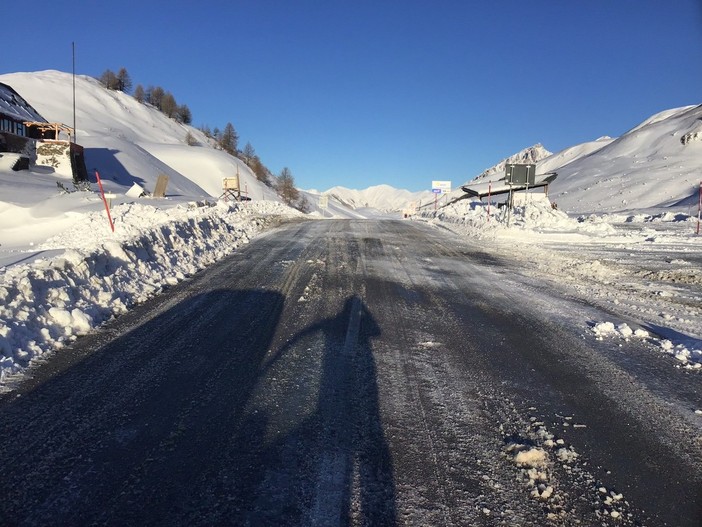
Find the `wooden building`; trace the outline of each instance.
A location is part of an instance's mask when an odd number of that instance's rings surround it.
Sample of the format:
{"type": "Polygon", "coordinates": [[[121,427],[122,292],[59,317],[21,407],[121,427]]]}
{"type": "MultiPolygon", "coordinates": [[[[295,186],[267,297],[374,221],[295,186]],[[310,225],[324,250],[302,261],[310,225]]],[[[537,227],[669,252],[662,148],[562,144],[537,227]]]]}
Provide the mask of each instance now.
{"type": "Polygon", "coordinates": [[[9,85],[0,83],[0,153],[9,152],[21,155],[22,162],[15,165],[15,170],[29,168],[30,164],[48,165],[53,167],[59,175],[72,176],[74,182],[86,181],[88,177],[85,164],[83,147],[72,142],[73,129],[60,123],[50,123],[45,119],[9,85]],[[61,132],[67,134],[67,140],[60,137],[61,132]]]}

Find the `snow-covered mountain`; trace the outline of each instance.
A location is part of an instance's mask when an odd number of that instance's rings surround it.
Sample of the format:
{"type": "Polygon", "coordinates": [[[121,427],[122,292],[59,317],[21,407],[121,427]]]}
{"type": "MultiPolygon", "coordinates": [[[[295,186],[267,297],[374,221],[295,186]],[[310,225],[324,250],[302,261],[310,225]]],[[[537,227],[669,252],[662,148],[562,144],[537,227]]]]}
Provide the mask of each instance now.
{"type": "Polygon", "coordinates": [[[394,212],[399,211],[408,206],[412,202],[426,202],[433,199],[433,194],[428,191],[412,192],[402,189],[397,189],[388,185],[376,185],[363,190],[358,190],[350,189],[340,186],[333,187],[324,193],[334,200],[352,209],[376,209],[383,212],[394,212]]]}
{"type": "Polygon", "coordinates": [[[542,161],[537,167],[537,172],[556,171],[559,175],[552,187],[551,197],[558,203],[559,207],[570,212],[607,212],[679,206],[686,209],[696,204],[702,173],[702,106],[689,106],[657,113],[617,139],[604,139],[578,147],[580,151],[568,161],[567,151],[560,152],[542,161]]]}
{"type": "Polygon", "coordinates": [[[492,167],[489,168],[471,180],[471,182],[482,182],[493,181],[499,179],[503,179],[505,174],[505,166],[509,164],[534,164],[552,155],[549,151],[540,144],[526,148],[511,156],[504,159],[492,167]]]}

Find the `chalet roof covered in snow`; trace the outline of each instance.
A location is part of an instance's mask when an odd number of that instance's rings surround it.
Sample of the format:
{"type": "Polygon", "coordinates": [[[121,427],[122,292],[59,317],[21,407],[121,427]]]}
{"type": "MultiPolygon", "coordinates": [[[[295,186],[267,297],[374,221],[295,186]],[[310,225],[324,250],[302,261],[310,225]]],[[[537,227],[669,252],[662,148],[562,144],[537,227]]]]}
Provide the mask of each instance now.
{"type": "Polygon", "coordinates": [[[14,120],[18,121],[47,122],[44,118],[11,87],[0,82],[0,114],[8,117],[14,120]]]}

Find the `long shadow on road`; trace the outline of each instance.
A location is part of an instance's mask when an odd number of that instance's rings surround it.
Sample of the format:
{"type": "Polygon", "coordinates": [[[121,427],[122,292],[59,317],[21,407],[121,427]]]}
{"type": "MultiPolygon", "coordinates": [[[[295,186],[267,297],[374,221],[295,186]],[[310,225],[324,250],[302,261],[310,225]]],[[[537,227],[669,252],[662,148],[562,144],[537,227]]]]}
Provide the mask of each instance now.
{"type": "MultiPolygon", "coordinates": [[[[236,524],[264,525],[331,524],[365,523],[390,525],[395,523],[395,499],[392,464],[380,421],[374,359],[370,339],[381,331],[359,298],[351,297],[336,315],[312,324],[286,340],[281,322],[285,299],[280,293],[257,290],[234,291],[216,290],[187,300],[97,350],[87,352],[69,368],[18,397],[0,401],[0,517],[5,525],[69,525],[104,523],[113,525],[236,524]],[[297,397],[284,379],[307,375],[316,370],[318,379],[310,384],[308,397],[297,397]],[[282,340],[285,344],[271,350],[272,343],[282,340]]],[[[96,345],[97,338],[88,338],[75,347],[96,345]]]]}

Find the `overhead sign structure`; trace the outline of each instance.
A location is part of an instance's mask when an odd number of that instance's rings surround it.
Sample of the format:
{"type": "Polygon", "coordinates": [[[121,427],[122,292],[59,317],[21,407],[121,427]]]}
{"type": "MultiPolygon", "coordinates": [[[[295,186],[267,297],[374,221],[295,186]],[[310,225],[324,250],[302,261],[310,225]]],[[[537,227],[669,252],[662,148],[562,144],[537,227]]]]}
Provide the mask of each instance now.
{"type": "Polygon", "coordinates": [[[432,181],[432,192],[436,194],[447,194],[451,192],[451,181],[432,181]]]}

